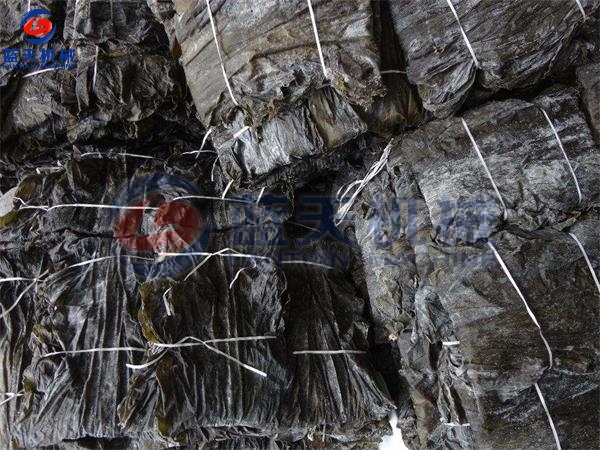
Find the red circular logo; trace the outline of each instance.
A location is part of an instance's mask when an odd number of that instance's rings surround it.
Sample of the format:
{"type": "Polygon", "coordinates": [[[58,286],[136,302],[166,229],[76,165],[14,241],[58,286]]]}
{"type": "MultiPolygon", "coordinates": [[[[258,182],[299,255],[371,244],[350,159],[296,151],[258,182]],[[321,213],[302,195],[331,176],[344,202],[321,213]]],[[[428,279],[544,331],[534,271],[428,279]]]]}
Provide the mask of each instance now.
{"type": "Polygon", "coordinates": [[[158,207],[148,207],[156,201],[157,196],[132,205],[140,209],[127,209],[118,217],[114,226],[114,235],[123,246],[139,252],[177,252],[190,246],[196,239],[204,227],[202,218],[196,209],[187,204],[174,201],[161,202],[158,207]],[[152,211],[153,215],[146,213],[152,211]]]}

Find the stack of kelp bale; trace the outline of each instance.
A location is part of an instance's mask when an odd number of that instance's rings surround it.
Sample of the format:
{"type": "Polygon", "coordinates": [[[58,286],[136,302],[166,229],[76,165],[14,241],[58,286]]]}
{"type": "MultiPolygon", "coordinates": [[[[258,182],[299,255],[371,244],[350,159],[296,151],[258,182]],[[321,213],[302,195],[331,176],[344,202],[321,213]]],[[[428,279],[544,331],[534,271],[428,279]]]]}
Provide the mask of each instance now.
{"type": "MultiPolygon", "coordinates": [[[[376,448],[392,426],[399,426],[409,449],[598,448],[597,422],[600,414],[600,197],[598,0],[530,1],[211,0],[41,1],[30,4],[51,11],[58,32],[45,46],[76,49],[78,69],[47,71],[2,69],[0,179],[0,441],[4,447],[117,448],[376,448]]],[[[29,4],[14,0],[2,21],[2,46],[25,48],[19,23],[29,4]]]]}

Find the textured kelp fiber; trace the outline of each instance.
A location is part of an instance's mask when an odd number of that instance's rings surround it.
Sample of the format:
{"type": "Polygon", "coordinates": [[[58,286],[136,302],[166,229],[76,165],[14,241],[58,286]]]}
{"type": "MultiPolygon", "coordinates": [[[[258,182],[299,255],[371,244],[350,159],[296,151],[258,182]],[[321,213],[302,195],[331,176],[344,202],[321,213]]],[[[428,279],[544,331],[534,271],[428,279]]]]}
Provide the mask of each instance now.
{"type": "Polygon", "coordinates": [[[386,167],[361,194],[354,208],[353,222],[363,258],[377,340],[396,342],[402,358],[402,372],[409,384],[416,418],[415,445],[429,448],[553,448],[554,440],[548,418],[533,383],[537,384],[551,413],[560,442],[573,448],[591,448],[598,445],[595,423],[600,396],[598,362],[599,287],[592,274],[598,263],[598,220],[585,218],[596,216],[600,191],[600,152],[595,145],[574,91],[554,89],[528,102],[513,100],[489,103],[470,111],[463,116],[507,209],[507,216],[460,117],[432,122],[415,132],[394,140],[386,167]],[[520,290],[519,294],[486,241],[491,241],[520,290]],[[540,107],[550,115],[570,163],[560,151],[560,146],[540,107]],[[583,413],[580,405],[587,405],[595,413],[583,413]],[[568,168],[569,162],[574,169],[577,185],[568,168]],[[547,348],[534,321],[539,322],[547,348]]]}
{"type": "Polygon", "coordinates": [[[49,71],[0,67],[0,447],[70,449],[374,449],[397,426],[410,449],[599,449],[600,373],[600,150],[598,146],[599,0],[529,1],[197,0],[8,0],[0,5],[0,48],[29,48],[19,22],[29,7],[50,10],[56,33],[44,48],[76,49],[77,69],[49,71]]]}
{"type": "Polygon", "coordinates": [[[584,43],[574,38],[580,25],[600,7],[598,0],[564,1],[542,0],[530,1],[510,0],[499,2],[492,0],[468,0],[457,2],[437,0],[390,1],[395,30],[406,56],[408,77],[411,82],[417,85],[424,107],[439,117],[445,117],[457,111],[468,96],[470,90],[477,85],[492,91],[503,89],[522,89],[533,85],[549,75],[554,70],[562,70],[584,53],[584,43]],[[578,8],[578,3],[582,6],[584,13],[578,8]],[[532,25],[532,17],[537,18],[532,25]]]}

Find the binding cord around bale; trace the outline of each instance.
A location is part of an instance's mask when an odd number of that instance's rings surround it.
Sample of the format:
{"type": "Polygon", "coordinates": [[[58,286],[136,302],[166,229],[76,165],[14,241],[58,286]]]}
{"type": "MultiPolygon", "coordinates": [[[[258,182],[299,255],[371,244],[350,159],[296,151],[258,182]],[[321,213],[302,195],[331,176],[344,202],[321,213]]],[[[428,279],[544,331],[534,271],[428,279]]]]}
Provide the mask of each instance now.
{"type": "Polygon", "coordinates": [[[363,179],[355,181],[349,184],[341,195],[339,195],[341,188],[337,192],[338,196],[338,200],[343,200],[353,187],[357,185],[357,187],[349,200],[341,206],[334,222],[335,225],[339,225],[344,219],[350,210],[359,194],[364,188],[385,166],[391,150],[393,141],[390,141],[384,149],[380,158],[369,170],[363,179]]]}
{"type": "Polygon", "coordinates": [[[552,431],[556,446],[558,450],[562,450],[558,434],[553,421],[551,415],[547,406],[544,398],[537,382],[535,381],[534,386],[547,417],[552,431]]]}
{"type": "Polygon", "coordinates": [[[229,285],[229,287],[230,291],[233,287],[233,286],[242,272],[245,270],[249,269],[253,269],[257,267],[257,264],[255,260],[252,260],[252,267],[244,267],[239,269],[232,280],[229,285]]]}
{"type": "Polygon", "coordinates": [[[301,350],[291,352],[295,355],[305,354],[326,355],[352,354],[366,354],[366,351],[356,350],[301,350]]]}
{"type": "Polygon", "coordinates": [[[1,406],[7,403],[15,398],[25,395],[23,390],[19,392],[15,393],[10,392],[6,392],[2,395],[4,395],[8,398],[4,399],[6,400],[0,401],[0,406],[1,406]]]}
{"type": "Polygon", "coordinates": [[[159,356],[147,363],[138,365],[130,364],[126,364],[127,367],[133,370],[143,369],[151,366],[160,361],[166,354],[168,349],[196,346],[200,345],[217,354],[224,357],[229,360],[246,369],[263,377],[267,377],[267,373],[255,368],[224,352],[209,344],[220,343],[226,343],[263,340],[272,339],[276,339],[276,336],[255,336],[204,340],[191,336],[187,336],[174,344],[150,343],[152,347],[163,349],[159,356]]]}
{"type": "Polygon", "coordinates": [[[483,167],[502,206],[503,210],[503,219],[506,220],[507,218],[507,208],[502,197],[498,188],[494,180],[487,164],[483,156],[477,143],[474,138],[466,121],[461,117],[462,124],[471,141],[473,147],[476,152],[479,159],[483,167]]]}
{"type": "Polygon", "coordinates": [[[181,155],[195,154],[197,159],[201,153],[216,153],[216,151],[212,150],[206,150],[204,149],[208,138],[213,131],[214,129],[213,127],[209,127],[204,136],[201,142],[200,149],[198,150],[186,152],[181,153],[181,155]]]}
{"type": "Polygon", "coordinates": [[[580,0],[575,0],[576,4],[583,16],[584,23],[587,19],[587,16],[582,4],[580,0]]]}
{"type": "Polygon", "coordinates": [[[574,180],[578,195],[578,204],[581,204],[582,200],[582,194],[578,180],[576,176],[573,168],[564,148],[564,147],[556,129],[552,121],[544,109],[540,108],[552,130],[558,144],[565,159],[573,179],[574,180]]]}
{"type": "MultiPolygon", "coordinates": [[[[31,281],[23,290],[19,295],[13,304],[7,309],[3,311],[0,315],[0,319],[2,319],[8,315],[19,303],[26,293],[34,287],[38,282],[43,282],[42,277],[49,271],[47,270],[39,276],[39,277],[30,279],[31,281]]],[[[0,282],[13,281],[29,281],[29,279],[22,278],[18,277],[14,277],[1,280],[0,282]]]]}
{"type": "Polygon", "coordinates": [[[600,284],[590,260],[582,244],[575,234],[571,233],[568,233],[574,240],[576,242],[582,253],[589,269],[596,286],[599,294],[600,294],[600,284]]]}
{"type": "Polygon", "coordinates": [[[18,197],[14,197],[14,199],[20,201],[24,205],[19,207],[19,210],[33,209],[37,210],[41,210],[47,212],[55,209],[72,207],[85,208],[108,209],[131,210],[156,210],[160,209],[159,207],[139,206],[123,206],[113,205],[95,204],[81,203],[63,204],[59,204],[51,206],[35,205],[29,205],[22,199],[18,197]]]}
{"type": "Polygon", "coordinates": [[[217,51],[220,64],[222,72],[230,97],[235,105],[240,106],[235,97],[227,75],[219,43],[218,42],[218,37],[216,28],[210,5],[210,0],[206,0],[206,8],[208,13],[212,31],[215,44],[217,51]]]}
{"type": "MultiPolygon", "coordinates": [[[[130,364],[126,364],[126,367],[136,370],[146,368],[155,364],[164,357],[168,349],[175,348],[180,348],[201,345],[250,371],[260,375],[266,377],[266,373],[251,366],[216,348],[208,344],[217,343],[227,343],[273,339],[277,336],[256,336],[202,340],[192,336],[187,336],[173,344],[153,343],[149,343],[151,347],[162,349],[158,357],[147,363],[138,365],[130,364]],[[188,343],[191,339],[194,343],[188,343]]],[[[38,361],[52,356],[82,354],[109,352],[119,352],[123,351],[130,352],[147,352],[148,348],[132,347],[107,347],[105,348],[98,348],[58,351],[47,353],[41,356],[38,361]]]]}
{"type": "Polygon", "coordinates": [[[448,5],[450,8],[454,16],[459,28],[464,41],[466,44],[476,67],[480,69],[480,65],[473,48],[460,21],[460,19],[454,6],[451,0],[446,0],[448,5]]]}
{"type": "Polygon", "coordinates": [[[538,321],[533,312],[530,308],[524,296],[511,274],[508,268],[500,255],[492,243],[488,240],[487,244],[492,251],[495,257],[509,280],[524,304],[527,311],[531,319],[538,329],[540,337],[543,341],[548,353],[549,360],[549,364],[548,369],[553,368],[553,355],[550,347],[548,342],[543,334],[542,329],[538,321]]]}
{"type": "Polygon", "coordinates": [[[322,69],[325,80],[329,80],[328,70],[324,60],[324,57],[319,37],[318,29],[311,0],[307,0],[308,7],[311,21],[313,29],[315,39],[322,69]]]}

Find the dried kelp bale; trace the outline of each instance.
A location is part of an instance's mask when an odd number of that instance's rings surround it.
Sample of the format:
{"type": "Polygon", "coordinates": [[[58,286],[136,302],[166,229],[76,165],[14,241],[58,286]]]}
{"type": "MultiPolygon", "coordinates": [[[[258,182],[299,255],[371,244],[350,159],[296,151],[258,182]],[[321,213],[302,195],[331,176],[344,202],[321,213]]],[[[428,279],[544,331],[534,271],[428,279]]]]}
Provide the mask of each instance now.
{"type": "Polygon", "coordinates": [[[599,444],[595,426],[600,396],[600,372],[598,368],[599,316],[597,301],[600,290],[591,272],[598,270],[597,222],[573,227],[578,236],[577,240],[567,233],[549,229],[532,233],[516,230],[498,233],[491,238],[492,246],[439,248],[436,260],[435,270],[417,292],[416,303],[437,301],[445,314],[430,314],[434,325],[424,329],[427,339],[443,347],[438,364],[441,371],[440,386],[444,400],[437,403],[448,427],[459,425],[471,428],[477,448],[549,448],[555,445],[547,413],[551,417],[560,441],[574,448],[595,448],[599,444]],[[452,262],[458,252],[464,256],[464,265],[452,262]],[[537,385],[548,408],[546,412],[537,389],[537,385]],[[585,260],[590,257],[592,268],[585,260]]]}
{"type": "Polygon", "coordinates": [[[590,126],[596,142],[600,147],[600,63],[583,66],[577,69],[577,78],[581,91],[583,104],[586,110],[590,126]]]}
{"type": "MultiPolygon", "coordinates": [[[[472,448],[472,434],[470,428],[459,426],[461,417],[448,417],[455,394],[444,385],[450,373],[439,365],[447,364],[438,338],[431,338],[433,330],[449,330],[450,321],[439,299],[421,286],[437,265],[443,264],[461,267],[467,275],[471,267],[468,257],[471,250],[460,247],[444,247],[444,251],[435,250],[437,243],[441,246],[482,241],[507,223],[518,223],[534,228],[561,221],[569,224],[571,212],[596,204],[598,196],[597,151],[586,129],[585,121],[578,109],[577,98],[573,90],[553,90],[530,103],[518,101],[495,102],[466,113],[464,117],[507,205],[504,190],[519,186],[519,198],[515,198],[514,214],[503,220],[499,209],[500,220],[492,227],[484,228],[485,222],[476,218],[487,218],[495,207],[494,191],[485,172],[460,119],[432,122],[414,133],[392,140],[383,168],[361,191],[346,219],[354,228],[363,259],[374,338],[379,342],[396,342],[402,356],[398,369],[408,384],[412,399],[420,445],[427,448],[472,448]],[[582,191],[588,189],[579,205],[577,190],[564,158],[552,129],[537,105],[541,105],[551,118],[577,175],[582,191]],[[547,182],[551,187],[543,197],[538,194],[547,182]],[[493,155],[501,152],[510,152],[496,162],[493,155]],[[535,204],[538,209],[530,212],[522,205],[535,204]],[[469,181],[479,171],[483,172],[478,181],[469,181]],[[559,175],[549,175],[546,164],[559,175]],[[507,170],[512,171],[509,176],[495,175],[507,170]],[[540,214],[546,214],[547,220],[537,222],[540,214]],[[582,148],[587,148],[588,156],[578,153],[582,148]],[[440,212],[449,216],[444,220],[438,219],[440,212]],[[541,183],[536,181],[541,176],[548,177],[541,183]],[[457,133],[464,142],[457,144],[457,133]],[[480,193],[490,190],[485,199],[480,193]],[[563,184],[555,179],[565,176],[563,184]],[[527,118],[531,114],[539,123],[527,118]],[[561,205],[556,198],[565,197],[561,205]],[[440,420],[451,424],[440,426],[440,420]],[[529,158],[529,152],[538,156],[529,158]]],[[[376,155],[367,160],[360,176],[350,175],[346,183],[362,178],[382,152],[381,147],[376,155]]],[[[451,274],[446,276],[448,284],[457,277],[451,274]]]]}
{"type": "Polygon", "coordinates": [[[390,2],[394,27],[406,56],[408,77],[411,82],[417,85],[424,107],[439,117],[445,117],[458,110],[475,83],[489,90],[524,88],[533,85],[548,76],[554,68],[565,68],[581,54],[585,53],[585,46],[575,38],[578,29],[586,17],[594,13],[600,5],[597,0],[559,2],[551,0],[538,0],[534,2],[481,0],[471,0],[459,2],[432,0],[412,0],[403,2],[390,2]],[[531,23],[531,17],[537,17],[535,23],[531,23]]]}
{"type": "Polygon", "coordinates": [[[431,122],[415,132],[403,137],[401,146],[428,208],[437,241],[446,244],[473,243],[486,238],[505,223],[519,224],[523,228],[534,229],[549,223],[555,223],[565,219],[570,210],[587,208],[597,205],[600,200],[599,184],[600,176],[600,153],[594,143],[584,116],[580,110],[576,91],[569,89],[553,89],[529,102],[516,100],[489,103],[465,113],[463,117],[431,122]]]}
{"type": "Polygon", "coordinates": [[[129,163],[126,157],[81,157],[56,171],[41,171],[23,179],[15,191],[15,208],[0,219],[0,237],[3,273],[10,277],[40,278],[25,282],[30,292],[2,283],[1,300],[5,309],[13,304],[17,295],[26,294],[11,314],[10,319],[33,308],[36,316],[21,323],[18,333],[13,322],[8,322],[10,334],[2,358],[21,358],[20,354],[29,354],[25,363],[14,365],[15,379],[1,390],[23,394],[12,407],[20,419],[9,421],[9,432],[2,435],[20,447],[29,447],[60,444],[64,440],[125,438],[148,439],[155,432],[153,427],[123,434],[117,408],[127,393],[131,372],[125,364],[138,362],[144,354],[145,342],[136,316],[140,306],[139,282],[148,276],[177,276],[180,270],[186,270],[185,262],[163,261],[154,257],[159,251],[177,251],[178,241],[185,240],[193,249],[204,242],[202,235],[206,227],[202,220],[203,207],[192,200],[174,200],[182,195],[197,194],[192,185],[176,175],[151,171],[164,166],[161,162],[142,159],[144,167],[139,163],[129,163]],[[138,215],[139,209],[125,209],[114,217],[119,207],[146,205],[151,201],[159,203],[138,215]],[[191,207],[201,216],[199,221],[188,213],[191,207]],[[55,351],[68,353],[44,356],[55,351]],[[36,205],[57,207],[46,210],[36,205]],[[136,256],[144,256],[144,266],[136,256]]]}
{"type": "MultiPolygon", "coordinates": [[[[162,437],[180,444],[241,439],[249,428],[254,436],[271,437],[290,443],[324,432],[326,441],[331,443],[370,439],[375,444],[388,427],[384,419],[391,408],[385,389],[365,357],[351,351],[366,352],[368,326],[362,317],[364,305],[344,271],[302,262],[277,267],[278,239],[245,245],[233,238],[235,232],[256,233],[255,226],[213,233],[208,251],[231,250],[214,256],[185,279],[176,282],[165,279],[145,282],[141,289],[143,304],[139,316],[146,339],[155,343],[177,342],[189,336],[204,340],[238,337],[248,337],[247,341],[207,343],[237,361],[202,345],[172,350],[153,365],[140,372],[120,409],[127,431],[133,431],[153,422],[162,437]],[[173,315],[165,315],[165,292],[173,315]],[[342,354],[318,354],[330,350],[342,350],[342,354]],[[309,349],[317,354],[294,354],[309,349]],[[325,299],[322,292],[331,292],[325,299]]],[[[149,362],[157,357],[152,350],[148,355],[149,362]]],[[[273,224],[264,223],[260,227],[278,228],[273,224]]]]}
{"type": "MultiPolygon", "coordinates": [[[[32,349],[27,345],[31,338],[36,317],[39,312],[33,300],[36,295],[37,286],[29,279],[40,275],[45,271],[46,255],[44,249],[35,245],[31,245],[27,248],[16,240],[6,240],[3,235],[0,239],[0,277],[4,280],[19,276],[26,280],[11,282],[3,282],[0,286],[1,317],[0,322],[0,388],[3,404],[0,413],[0,445],[5,448],[10,448],[10,437],[14,425],[20,418],[19,410],[21,406],[31,401],[31,393],[24,394],[22,380],[26,369],[32,359],[32,349]],[[10,309],[13,304],[20,299],[19,303],[15,307],[10,309]]],[[[2,216],[0,222],[7,217],[2,216]]]]}
{"type": "Polygon", "coordinates": [[[6,102],[3,109],[0,160],[8,172],[21,170],[20,164],[44,164],[48,153],[52,154],[54,160],[66,160],[74,151],[72,144],[82,145],[93,141],[98,152],[106,146],[106,142],[125,142],[130,151],[134,145],[140,153],[150,153],[143,147],[154,148],[160,143],[174,143],[170,132],[178,128],[175,149],[190,147],[181,143],[184,135],[198,148],[204,132],[194,116],[193,108],[186,106],[186,93],[183,83],[183,74],[172,59],[156,53],[133,52],[125,55],[118,47],[107,47],[106,51],[96,52],[97,46],[78,45],[78,69],[43,71],[11,80],[10,85],[14,92],[5,98],[6,102]]]}
{"type": "MultiPolygon", "coordinates": [[[[206,127],[232,121],[230,115],[238,106],[244,111],[244,125],[259,126],[267,119],[290,107],[322,85],[325,78],[309,11],[309,2],[298,0],[287,2],[268,0],[257,6],[255,2],[246,0],[220,0],[210,2],[214,31],[206,2],[181,2],[177,4],[176,36],[182,51],[181,60],[192,95],[196,103],[199,117],[206,127]]],[[[380,83],[377,51],[370,32],[371,14],[370,2],[366,0],[313,1],[312,5],[328,77],[333,88],[347,100],[357,105],[368,106],[374,97],[383,93],[380,83]]]]}
{"type": "Polygon", "coordinates": [[[369,130],[389,139],[403,130],[420,125],[424,119],[423,111],[415,88],[408,83],[404,59],[398,39],[394,32],[392,17],[390,11],[390,2],[386,0],[372,2],[373,14],[373,26],[375,39],[379,48],[381,75],[386,92],[384,96],[375,98],[372,105],[368,109],[357,108],[363,119],[367,123],[369,130]]]}
{"type": "MultiPolygon", "coordinates": [[[[45,211],[17,208],[3,218],[0,232],[3,255],[21,254],[10,276],[30,279],[20,283],[14,293],[28,295],[16,300],[9,289],[3,290],[2,301],[5,309],[20,300],[6,322],[14,336],[6,341],[21,353],[30,355],[22,366],[17,364],[13,370],[23,369],[11,382],[14,386],[3,386],[2,390],[22,393],[9,408],[15,408],[17,420],[10,420],[8,432],[2,437],[18,447],[33,447],[58,444],[62,441],[90,437],[105,438],[122,437],[115,408],[127,390],[129,375],[124,363],[130,358],[134,360],[134,352],[115,352],[63,355],[44,357],[47,353],[97,348],[140,347],[141,331],[133,315],[138,301],[136,275],[119,261],[118,241],[100,228],[102,213],[83,208],[68,212],[61,210],[45,211]],[[90,262],[99,257],[96,263],[70,267],[81,262],[90,262]],[[29,318],[20,311],[36,311],[29,318]],[[19,315],[21,319],[17,324],[13,318],[19,315]],[[23,264],[31,266],[29,271],[23,264]]],[[[23,180],[15,193],[17,197],[33,202],[53,198],[57,203],[75,200],[92,203],[100,201],[120,184],[126,173],[122,165],[105,161],[104,167],[96,162],[70,167],[69,172],[35,174],[23,180]]],[[[12,358],[9,351],[2,357],[12,358]]]]}
{"type": "Polygon", "coordinates": [[[244,114],[238,110],[231,124],[218,127],[211,133],[213,144],[218,153],[220,164],[227,177],[235,181],[237,185],[241,183],[255,182],[277,169],[295,164],[299,160],[314,156],[320,156],[328,150],[338,147],[366,132],[366,126],[351,106],[330,88],[325,88],[315,92],[304,104],[289,112],[283,113],[257,128],[244,127],[244,114]]]}
{"type": "MultiPolygon", "coordinates": [[[[343,351],[339,354],[298,354],[289,361],[295,377],[284,409],[282,422],[292,429],[306,429],[313,426],[316,435],[325,423],[326,442],[368,440],[367,427],[374,428],[370,437],[375,443],[387,429],[386,417],[392,407],[382,381],[372,368],[365,356],[350,353],[354,351],[366,352],[368,348],[367,336],[369,327],[364,316],[365,301],[359,294],[345,271],[307,264],[286,264],[284,268],[290,300],[287,311],[286,340],[289,350],[302,351],[343,351]]],[[[339,250],[339,244],[332,244],[329,251],[319,243],[314,249],[328,254],[339,250]]]]}
{"type": "MultiPolygon", "coordinates": [[[[255,428],[267,436],[274,433],[273,428],[279,403],[279,385],[282,374],[281,364],[273,354],[278,350],[261,336],[277,337],[281,325],[282,295],[285,289],[285,279],[273,263],[259,258],[264,255],[256,251],[258,267],[245,269],[232,284],[238,270],[245,266],[245,260],[235,264],[234,252],[242,250],[245,255],[249,250],[236,246],[229,252],[212,258],[196,272],[176,283],[164,279],[146,282],[141,288],[142,308],[138,315],[147,341],[155,343],[175,343],[189,336],[203,340],[245,337],[260,337],[246,342],[216,343],[174,350],[139,374],[137,378],[146,379],[151,373],[150,390],[137,387],[130,392],[119,412],[129,430],[134,431],[152,417],[157,431],[167,438],[182,442],[224,439],[242,435],[244,427],[255,428]],[[232,362],[231,357],[253,367],[255,372],[232,362]],[[163,297],[167,293],[171,316],[167,315],[163,297]],[[257,371],[268,373],[267,377],[262,376],[257,371]],[[210,349],[226,353],[229,357],[210,349]]],[[[213,253],[229,246],[227,233],[211,237],[212,243],[206,250],[213,253]]],[[[149,362],[158,355],[151,351],[148,356],[149,362]]]]}
{"type": "MultiPolygon", "coordinates": [[[[369,292],[369,304],[371,319],[374,325],[373,336],[377,343],[395,341],[411,320],[413,298],[416,286],[414,281],[417,274],[413,242],[422,225],[415,222],[421,217],[427,220],[427,214],[417,215],[416,207],[425,208],[424,202],[417,202],[419,195],[418,188],[402,160],[403,156],[398,150],[397,140],[393,140],[389,145],[394,148],[383,170],[365,186],[346,219],[353,227],[365,269],[366,286],[369,292]]],[[[361,178],[369,168],[364,168],[361,175],[351,173],[340,177],[343,181],[338,191],[338,196],[342,196],[345,187],[350,183],[361,178]]],[[[365,159],[366,166],[372,163],[376,156],[365,159]]],[[[351,191],[345,197],[340,199],[342,203],[348,200],[351,191]]],[[[381,151],[382,147],[373,147],[371,151],[381,151]]]]}
{"type": "MultiPolygon", "coordinates": [[[[33,355],[21,382],[24,402],[20,402],[20,420],[13,422],[8,437],[20,447],[33,447],[57,444],[62,441],[88,437],[101,438],[123,437],[116,409],[126,393],[131,375],[124,363],[136,361],[135,352],[114,352],[72,354],[43,357],[47,353],[98,348],[141,347],[141,331],[133,315],[138,301],[136,274],[127,270],[118,258],[105,260],[95,264],[59,271],[42,283],[35,297],[28,299],[40,310],[31,335],[27,336],[27,344],[33,355]]],[[[102,255],[116,254],[118,242],[112,238],[80,238],[74,233],[66,231],[57,235],[63,241],[49,250],[49,260],[54,267],[61,268],[102,255]]]]}
{"type": "Polygon", "coordinates": [[[122,0],[118,1],[106,0],[94,0],[83,2],[68,0],[67,5],[67,13],[65,27],[65,39],[83,39],[96,44],[105,43],[110,40],[142,46],[147,48],[154,47],[161,47],[165,45],[166,36],[162,26],[155,18],[145,0],[122,0]]]}

